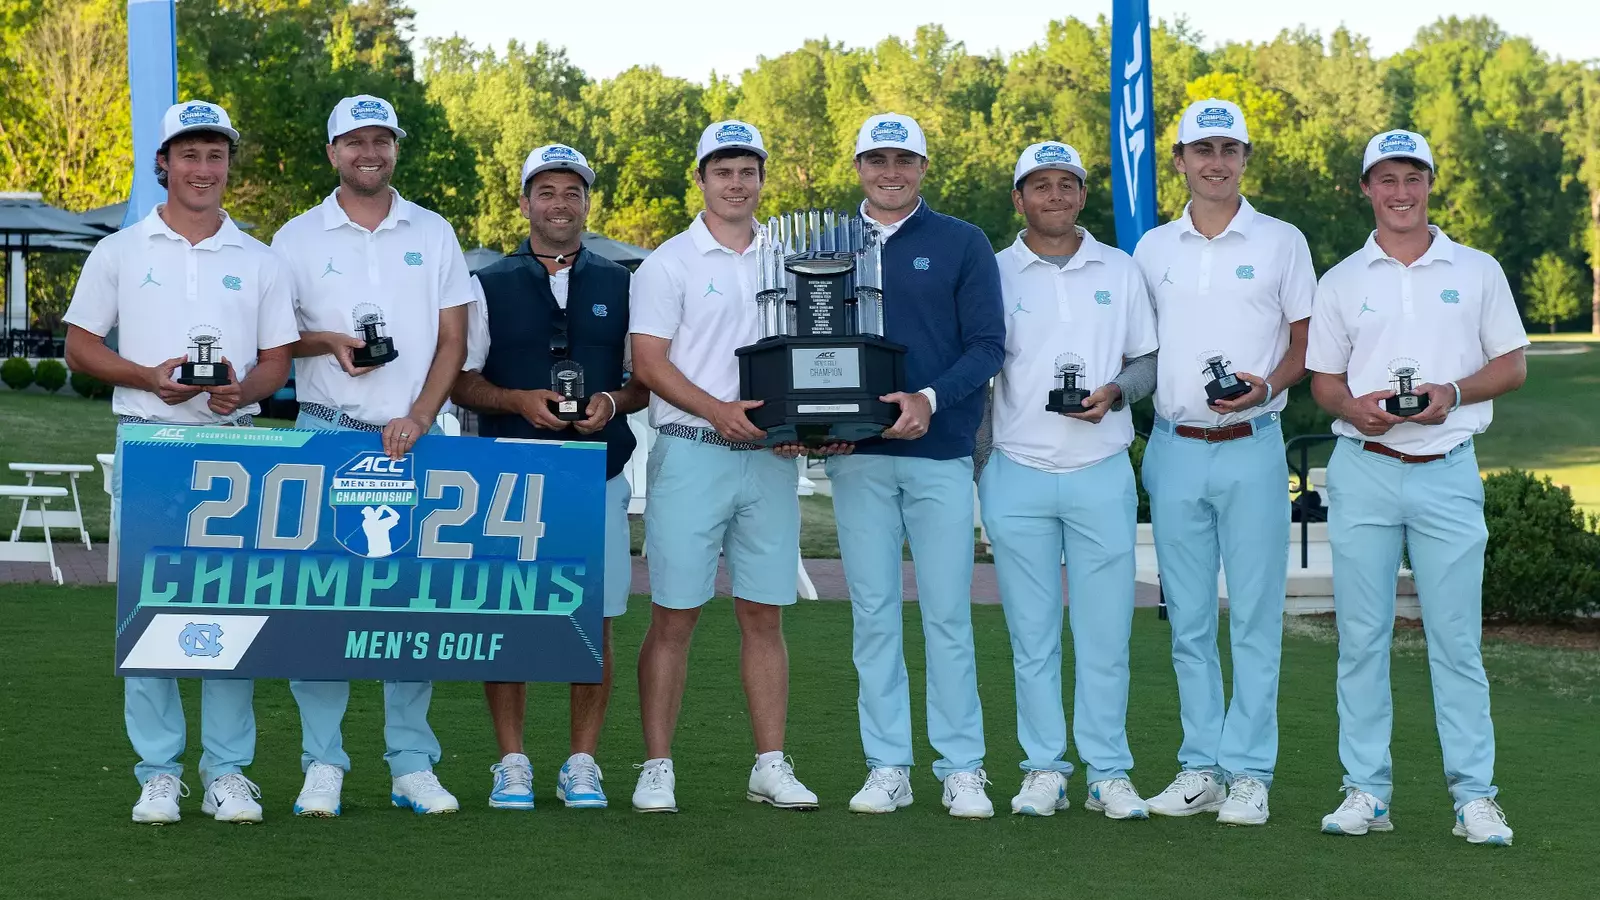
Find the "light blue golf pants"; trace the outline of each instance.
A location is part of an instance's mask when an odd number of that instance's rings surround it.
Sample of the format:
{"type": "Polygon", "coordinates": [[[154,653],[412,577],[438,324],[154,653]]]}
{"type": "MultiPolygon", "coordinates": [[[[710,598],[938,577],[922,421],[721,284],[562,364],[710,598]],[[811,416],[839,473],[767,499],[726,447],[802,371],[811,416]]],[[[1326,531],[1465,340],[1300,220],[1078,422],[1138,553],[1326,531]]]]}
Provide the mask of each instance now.
{"type": "Polygon", "coordinates": [[[1448,787],[1457,810],[1474,799],[1497,796],[1493,780],[1495,748],[1488,684],[1481,657],[1481,593],[1487,532],[1483,514],[1483,486],[1470,440],[1435,462],[1410,464],[1361,449],[1361,442],[1342,437],[1328,466],[1329,526],[1339,643],[1337,692],[1344,785],[1366,791],[1388,804],[1392,797],[1390,654],[1394,624],[1396,584],[1402,548],[1407,549],[1423,615],[1436,719],[1448,787]]]}
{"type": "Polygon", "coordinates": [[[840,550],[853,611],[853,655],[859,678],[858,710],[864,750],[869,767],[910,767],[913,763],[910,699],[902,636],[902,546],[910,539],[925,641],[928,734],[940,757],[932,771],[941,780],[953,773],[980,769],[984,755],[982,716],[977,689],[970,604],[974,549],[973,475],[971,458],[936,460],[864,454],[829,458],[826,471],[832,484],[840,550]]]}
{"type": "Polygon", "coordinates": [[[1208,770],[1223,777],[1250,776],[1270,784],[1278,750],[1277,704],[1290,521],[1287,465],[1278,413],[1265,413],[1254,419],[1255,433],[1247,438],[1212,443],[1176,435],[1170,422],[1157,418],[1146,451],[1142,472],[1151,507],[1154,540],[1172,635],[1173,662],[1178,684],[1183,739],[1177,759],[1184,770],[1208,770]],[[1225,573],[1229,602],[1232,679],[1231,702],[1225,705],[1218,646],[1218,563],[1225,573]]]}
{"type": "Polygon", "coordinates": [[[1061,568],[1065,558],[1075,665],[1073,736],[1090,783],[1126,776],[1133,763],[1125,729],[1129,684],[1129,644],[1134,606],[1136,519],[1137,502],[1133,472],[1126,451],[1083,469],[1061,474],[1039,471],[996,451],[982,475],[979,490],[984,525],[993,544],[995,570],[1013,652],[1019,739],[1026,755],[1023,770],[1056,770],[1070,775],[1073,765],[1065,760],[1067,737],[1061,690],[1062,623],[1061,568]]]}
{"type": "MultiPolygon", "coordinates": [[[[427,720],[432,691],[432,682],[400,682],[384,681],[384,692],[386,760],[393,778],[432,768],[440,759],[441,747],[427,720]]],[[[302,726],[302,771],[316,761],[349,771],[350,760],[342,745],[341,725],[349,697],[349,683],[345,681],[313,681],[291,680],[290,687],[300,710],[302,726]]],[[[294,426],[300,429],[330,431],[354,431],[301,412],[294,426]]],[[[374,446],[381,446],[381,436],[373,433],[374,446]]],[[[441,433],[436,425],[430,429],[430,434],[441,433]]]]}
{"type": "MultiPolygon", "coordinates": [[[[169,678],[125,677],[124,715],[127,733],[139,760],[133,771],[140,784],[159,774],[183,775],[180,760],[186,749],[187,728],[177,680],[169,678]]],[[[237,773],[252,763],[257,738],[253,708],[253,680],[208,678],[201,680],[201,731],[202,753],[198,768],[205,785],[224,775],[237,773]]],[[[118,427],[112,482],[113,517],[120,516],[122,473],[122,429],[118,427]]]]}

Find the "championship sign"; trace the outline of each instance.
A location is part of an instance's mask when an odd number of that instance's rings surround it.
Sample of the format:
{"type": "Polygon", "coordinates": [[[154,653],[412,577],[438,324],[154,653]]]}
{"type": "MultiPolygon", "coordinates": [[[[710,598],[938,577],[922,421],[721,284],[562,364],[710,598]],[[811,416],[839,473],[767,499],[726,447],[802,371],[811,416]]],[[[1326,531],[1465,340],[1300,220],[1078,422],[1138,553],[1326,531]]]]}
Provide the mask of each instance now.
{"type": "Polygon", "coordinates": [[[351,679],[598,682],[602,675],[604,444],[424,436],[402,460],[383,454],[378,434],[195,426],[132,425],[121,428],[121,514],[116,659],[118,676],[183,676],[351,679]]]}

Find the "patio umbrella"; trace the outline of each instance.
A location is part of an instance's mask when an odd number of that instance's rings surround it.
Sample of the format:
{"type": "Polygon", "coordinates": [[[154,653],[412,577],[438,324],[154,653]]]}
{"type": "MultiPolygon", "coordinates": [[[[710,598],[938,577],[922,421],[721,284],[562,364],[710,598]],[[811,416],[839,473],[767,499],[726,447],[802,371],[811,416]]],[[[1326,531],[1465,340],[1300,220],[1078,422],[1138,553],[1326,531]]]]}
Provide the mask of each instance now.
{"type": "Polygon", "coordinates": [[[56,246],[61,242],[96,241],[106,233],[82,222],[78,216],[44,203],[39,193],[0,193],[0,250],[5,254],[5,277],[8,290],[6,330],[26,330],[28,326],[25,255],[29,252],[75,250],[80,248],[56,246]]]}

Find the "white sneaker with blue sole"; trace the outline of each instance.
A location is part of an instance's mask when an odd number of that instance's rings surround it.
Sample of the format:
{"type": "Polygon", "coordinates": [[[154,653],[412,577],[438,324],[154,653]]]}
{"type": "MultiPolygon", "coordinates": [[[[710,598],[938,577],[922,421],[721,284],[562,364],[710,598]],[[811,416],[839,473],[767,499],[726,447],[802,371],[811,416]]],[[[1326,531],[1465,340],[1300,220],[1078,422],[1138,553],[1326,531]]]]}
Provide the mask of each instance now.
{"type": "Polygon", "coordinates": [[[456,798],[443,788],[432,770],[423,770],[392,779],[391,801],[397,807],[410,809],[419,814],[445,814],[459,811],[459,804],[456,798]]]}
{"type": "Polygon", "coordinates": [[[1067,779],[1064,773],[1051,770],[1031,770],[1025,775],[1019,793],[1011,800],[1011,810],[1013,814],[1044,817],[1053,816],[1057,811],[1069,809],[1070,803],[1067,793],[1067,779]]]}
{"type": "Polygon", "coordinates": [[[1481,798],[1465,804],[1457,813],[1453,834],[1467,839],[1469,843],[1497,846],[1512,846],[1513,832],[1505,818],[1504,812],[1492,798],[1481,798]]]}
{"type": "Polygon", "coordinates": [[[1371,831],[1386,832],[1393,830],[1387,805],[1370,793],[1354,788],[1347,788],[1345,799],[1335,811],[1323,817],[1321,821],[1321,832],[1327,834],[1355,836],[1362,836],[1371,831]]]}
{"type": "Polygon", "coordinates": [[[601,784],[603,776],[594,758],[589,753],[574,753],[562,766],[558,775],[557,796],[567,808],[580,809],[590,809],[607,808],[608,801],[601,784]]]}
{"type": "Polygon", "coordinates": [[[1113,778],[1096,782],[1090,785],[1085,801],[1085,809],[1102,813],[1108,818],[1116,820],[1136,819],[1143,820],[1149,817],[1148,807],[1128,778],[1113,778]]]}
{"type": "Polygon", "coordinates": [[[490,808],[503,809],[530,810],[536,808],[533,784],[533,772],[530,760],[523,753],[511,753],[505,755],[500,762],[490,767],[494,780],[489,801],[490,808]]]}
{"type": "Polygon", "coordinates": [[[343,771],[340,767],[322,763],[312,763],[307,770],[303,787],[294,804],[293,811],[296,816],[317,817],[336,817],[340,814],[343,771]]]}

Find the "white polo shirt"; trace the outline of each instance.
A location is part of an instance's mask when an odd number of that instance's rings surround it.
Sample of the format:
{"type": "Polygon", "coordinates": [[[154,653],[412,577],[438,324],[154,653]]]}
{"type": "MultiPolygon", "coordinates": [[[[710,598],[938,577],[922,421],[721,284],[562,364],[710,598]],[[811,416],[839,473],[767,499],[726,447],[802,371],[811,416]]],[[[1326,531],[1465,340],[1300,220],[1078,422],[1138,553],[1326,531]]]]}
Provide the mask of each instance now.
{"type": "Polygon", "coordinates": [[[332,354],[296,359],[296,391],[298,400],[326,405],[356,420],[379,426],[407,413],[421,391],[437,347],[440,310],[474,301],[468,270],[453,228],[441,216],[406,200],[394,191],[390,212],[373,232],[353,222],[337,202],[337,189],[318,206],[284,224],[272,241],[293,275],[296,313],[301,331],[332,331],[357,336],[353,311],[358,304],[369,303],[381,308],[388,333],[393,339],[398,358],[357,377],[346,375],[332,354]]]}
{"type": "MultiPolygon", "coordinates": [[[[755,300],[758,274],[754,242],[741,254],[720,244],[705,225],[703,211],[685,232],[676,235],[655,249],[634,274],[630,286],[630,332],[670,340],[669,361],[691,382],[722,402],[739,400],[739,367],[735,349],[756,343],[760,337],[760,324],[755,300]]],[[[694,427],[711,427],[710,422],[675,407],[653,393],[648,407],[651,426],[678,424],[694,427]]]]}
{"type": "MultiPolygon", "coordinates": [[[[1325,273],[1318,287],[1307,355],[1308,369],[1329,374],[1345,374],[1354,396],[1392,388],[1390,365],[1401,358],[1417,363],[1417,383],[1443,384],[1469,377],[1493,359],[1529,344],[1503,269],[1491,255],[1453,242],[1437,227],[1429,226],[1434,238],[1426,254],[1408,267],[1390,256],[1377,244],[1375,231],[1363,248],[1325,273]]],[[[1487,428],[1492,418],[1492,401],[1459,406],[1439,425],[1399,424],[1378,438],[1366,438],[1349,422],[1335,420],[1334,432],[1361,440],[1373,440],[1413,456],[1443,453],[1487,428]]]]}
{"type": "MultiPolygon", "coordinates": [[[[293,343],[299,336],[293,313],[290,278],[278,258],[264,243],[241,232],[224,211],[220,231],[194,246],[166,225],[157,206],[141,221],[100,241],[85,262],[64,320],[102,338],[117,327],[119,355],[140,365],[151,366],[190,353],[189,329],[202,325],[213,326],[220,334],[215,359],[228,358],[241,381],[256,366],[258,349],[271,349],[293,343]]],[[[113,391],[113,412],[173,424],[213,424],[260,412],[258,403],[240,407],[233,416],[219,416],[208,409],[209,396],[204,392],[181,404],[169,406],[150,391],[118,386],[113,391]]]]}
{"type": "Polygon", "coordinates": [[[1228,425],[1285,408],[1289,391],[1279,384],[1270,403],[1222,416],[1207,406],[1205,356],[1221,353],[1231,363],[1228,370],[1268,377],[1281,361],[1289,347],[1289,324],[1309,318],[1317,282],[1307,242],[1295,226],[1256,211],[1245,199],[1226,230],[1209,240],[1194,228],[1188,205],[1182,217],[1145,233],[1132,256],[1143,272],[1154,303],[1160,349],[1154,406],[1158,415],[1176,424],[1209,427],[1228,425]]]}
{"type": "Polygon", "coordinates": [[[1135,434],[1129,407],[1110,412],[1097,425],[1045,410],[1049,392],[1056,386],[1055,362],[1058,355],[1070,353],[1082,358],[1085,368],[1080,384],[1091,391],[1114,380],[1125,360],[1157,350],[1155,323],[1143,277],[1127,253],[1100,243],[1081,226],[1082,245],[1064,268],[1042,259],[1025,245],[1021,232],[1011,246],[997,254],[1006,316],[1006,358],[995,383],[993,410],[994,447],[1019,463],[1048,472],[1061,473],[1085,468],[1127,449],[1135,434]]]}

